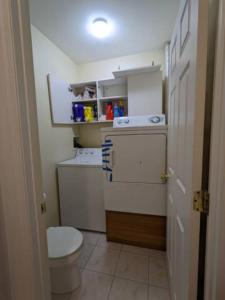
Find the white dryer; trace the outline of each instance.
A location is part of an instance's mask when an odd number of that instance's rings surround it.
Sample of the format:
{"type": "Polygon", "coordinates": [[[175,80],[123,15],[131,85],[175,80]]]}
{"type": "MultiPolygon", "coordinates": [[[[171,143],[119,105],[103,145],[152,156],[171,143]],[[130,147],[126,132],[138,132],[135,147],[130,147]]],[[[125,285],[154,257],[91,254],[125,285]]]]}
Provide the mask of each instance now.
{"type": "MultiPolygon", "coordinates": [[[[163,249],[165,244],[166,186],[164,179],[162,177],[166,172],[167,127],[165,124],[165,116],[160,115],[154,116],[145,116],[117,118],[114,122],[115,128],[106,128],[102,129],[102,147],[104,178],[104,203],[107,214],[107,230],[108,238],[112,240],[123,241],[132,241],[132,234],[131,229],[133,225],[133,236],[135,235],[134,230],[134,223],[140,214],[140,224],[147,215],[151,216],[148,220],[153,223],[156,222],[155,229],[158,225],[163,227],[163,235],[162,239],[155,248],[163,249]],[[128,213],[122,220],[122,214],[119,215],[111,212],[124,213],[128,213]],[[115,233],[114,221],[118,223],[116,224],[119,233],[115,233]],[[125,218],[131,220],[126,223],[125,218]],[[121,227],[119,229],[117,224],[120,223],[121,227]],[[141,214],[143,217],[141,221],[141,214]]],[[[142,228],[136,233],[136,236],[141,235],[142,228]]],[[[151,246],[151,241],[148,243],[139,245],[151,246]]],[[[156,235],[155,239],[159,238],[156,235]]]]}
{"type": "Polygon", "coordinates": [[[166,186],[164,181],[161,176],[166,173],[166,156],[167,134],[167,126],[165,126],[165,119],[162,115],[158,116],[146,116],[117,118],[114,122],[116,128],[106,128],[102,129],[102,141],[104,180],[104,198],[106,210],[110,210],[157,215],[166,215],[166,186]],[[156,121],[161,119],[160,124],[156,126],[156,121]]]}

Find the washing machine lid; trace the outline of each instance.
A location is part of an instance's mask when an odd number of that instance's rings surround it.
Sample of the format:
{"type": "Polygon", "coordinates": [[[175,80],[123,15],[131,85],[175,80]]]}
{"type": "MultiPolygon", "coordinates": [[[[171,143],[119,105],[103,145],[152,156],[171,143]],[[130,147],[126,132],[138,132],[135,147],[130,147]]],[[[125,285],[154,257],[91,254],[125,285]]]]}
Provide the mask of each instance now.
{"type": "Polygon", "coordinates": [[[62,258],[64,257],[72,254],[80,248],[83,242],[83,237],[81,233],[76,229],[72,227],[66,227],[62,226],[64,227],[49,227],[47,230],[48,252],[48,257],[56,259],[57,258],[62,258]]]}

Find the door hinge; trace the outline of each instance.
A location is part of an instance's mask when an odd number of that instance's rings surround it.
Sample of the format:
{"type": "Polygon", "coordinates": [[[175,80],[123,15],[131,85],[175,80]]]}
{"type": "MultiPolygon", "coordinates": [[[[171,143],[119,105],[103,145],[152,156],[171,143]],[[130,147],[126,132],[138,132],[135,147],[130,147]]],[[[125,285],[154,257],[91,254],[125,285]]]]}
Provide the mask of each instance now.
{"type": "Polygon", "coordinates": [[[170,177],[168,174],[164,173],[162,173],[160,177],[160,178],[163,183],[166,183],[170,177]]]}
{"type": "Polygon", "coordinates": [[[47,210],[46,206],[46,202],[42,202],[41,205],[41,214],[45,214],[47,210]]]}
{"type": "Polygon", "coordinates": [[[210,213],[209,212],[209,195],[208,191],[198,191],[194,193],[193,202],[193,209],[198,212],[206,214],[210,213]]]}

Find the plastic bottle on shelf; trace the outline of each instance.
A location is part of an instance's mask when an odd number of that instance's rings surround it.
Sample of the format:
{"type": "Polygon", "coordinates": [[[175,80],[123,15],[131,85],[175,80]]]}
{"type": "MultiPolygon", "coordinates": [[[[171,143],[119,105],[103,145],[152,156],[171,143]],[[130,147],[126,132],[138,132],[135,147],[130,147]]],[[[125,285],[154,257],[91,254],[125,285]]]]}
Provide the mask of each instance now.
{"type": "Polygon", "coordinates": [[[107,103],[106,110],[106,120],[113,120],[113,110],[112,103],[107,103]]]}
{"type": "Polygon", "coordinates": [[[73,112],[73,118],[74,122],[83,122],[84,120],[84,108],[82,104],[74,103],[73,104],[72,108],[73,112]]]}
{"type": "Polygon", "coordinates": [[[115,103],[113,109],[114,114],[114,118],[119,117],[119,108],[117,103],[115,103]]]}
{"type": "Polygon", "coordinates": [[[125,110],[124,105],[122,101],[120,101],[119,104],[119,117],[123,117],[125,114],[125,110]]]}
{"type": "Polygon", "coordinates": [[[77,104],[73,102],[72,105],[73,119],[74,122],[76,122],[76,118],[78,114],[78,104],[77,104]]]}
{"type": "Polygon", "coordinates": [[[94,118],[93,107],[89,106],[85,106],[84,109],[85,121],[88,122],[93,122],[94,118]]]}
{"type": "Polygon", "coordinates": [[[78,104],[78,118],[77,122],[84,122],[84,105],[82,104],[78,104]]]}
{"type": "Polygon", "coordinates": [[[97,104],[94,104],[93,106],[93,110],[94,120],[97,121],[98,119],[98,111],[97,104]]]}

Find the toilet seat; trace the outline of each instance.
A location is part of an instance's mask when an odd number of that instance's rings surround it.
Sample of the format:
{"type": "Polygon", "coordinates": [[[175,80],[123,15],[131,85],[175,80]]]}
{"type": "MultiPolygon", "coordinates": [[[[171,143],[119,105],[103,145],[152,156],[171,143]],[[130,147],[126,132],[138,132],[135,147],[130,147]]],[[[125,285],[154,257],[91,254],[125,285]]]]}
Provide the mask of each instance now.
{"type": "Polygon", "coordinates": [[[82,245],[83,241],[83,237],[81,233],[76,229],[72,227],[50,227],[47,229],[48,251],[48,255],[49,259],[53,259],[53,260],[66,258],[69,256],[74,254],[79,251],[82,245]]]}

